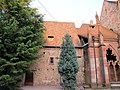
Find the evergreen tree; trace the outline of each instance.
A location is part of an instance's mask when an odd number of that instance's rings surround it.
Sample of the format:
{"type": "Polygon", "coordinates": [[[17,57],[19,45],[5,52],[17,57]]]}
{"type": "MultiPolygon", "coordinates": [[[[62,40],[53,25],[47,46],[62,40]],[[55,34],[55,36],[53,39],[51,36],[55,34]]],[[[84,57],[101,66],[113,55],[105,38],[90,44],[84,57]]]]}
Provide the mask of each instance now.
{"type": "Polygon", "coordinates": [[[76,86],[76,75],[79,69],[79,65],[78,64],[75,50],[74,46],[72,42],[71,36],[68,34],[66,34],[63,41],[61,48],[60,59],[58,63],[58,71],[60,75],[62,80],[62,84],[61,85],[63,86],[64,90],[75,90],[76,86]]]}
{"type": "Polygon", "coordinates": [[[30,0],[0,0],[0,90],[14,90],[15,88],[20,86],[19,83],[20,83],[22,78],[22,74],[26,72],[28,69],[29,65],[33,63],[38,57],[39,55],[37,54],[39,49],[40,48],[41,48],[44,42],[43,34],[44,30],[43,21],[43,15],[37,13],[36,9],[32,8],[29,7],[30,0]]]}

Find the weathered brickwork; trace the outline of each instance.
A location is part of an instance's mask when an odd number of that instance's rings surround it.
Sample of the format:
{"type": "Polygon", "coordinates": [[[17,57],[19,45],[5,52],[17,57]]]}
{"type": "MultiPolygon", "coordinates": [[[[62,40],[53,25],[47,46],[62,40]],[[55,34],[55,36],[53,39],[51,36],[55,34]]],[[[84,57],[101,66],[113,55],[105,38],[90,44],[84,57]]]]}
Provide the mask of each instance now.
{"type": "MultiPolygon", "coordinates": [[[[59,75],[57,67],[59,59],[60,51],[61,51],[60,48],[45,48],[41,50],[40,49],[40,53],[44,53],[43,54],[42,58],[38,59],[35,64],[31,66],[31,70],[33,70],[33,85],[60,85],[60,75],[59,75]],[[51,58],[53,58],[53,62],[51,62],[51,58]]],[[[84,63],[82,49],[76,49],[76,53],[78,57],[78,60],[77,58],[80,67],[79,70],[79,71],[77,75],[77,83],[78,85],[83,83],[84,81],[84,74],[82,70],[83,66],[84,68],[84,63]]]]}
{"type": "Polygon", "coordinates": [[[110,29],[111,29],[116,32],[119,30],[120,30],[120,7],[118,6],[118,2],[114,1],[116,2],[112,2],[105,0],[104,1],[103,5],[100,19],[102,19],[100,21],[102,26],[104,26],[110,29]]]}

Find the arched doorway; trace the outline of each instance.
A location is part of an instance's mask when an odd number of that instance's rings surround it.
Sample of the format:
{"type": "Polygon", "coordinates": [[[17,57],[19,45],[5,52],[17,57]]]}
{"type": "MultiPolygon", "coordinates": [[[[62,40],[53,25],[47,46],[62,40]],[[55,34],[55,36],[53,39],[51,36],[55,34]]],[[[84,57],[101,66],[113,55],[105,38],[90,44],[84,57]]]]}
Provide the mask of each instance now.
{"type": "Polygon", "coordinates": [[[114,55],[112,49],[109,48],[105,51],[107,52],[106,56],[108,65],[108,69],[110,78],[110,82],[115,82],[120,81],[120,63],[117,59],[115,53],[114,55]]]}

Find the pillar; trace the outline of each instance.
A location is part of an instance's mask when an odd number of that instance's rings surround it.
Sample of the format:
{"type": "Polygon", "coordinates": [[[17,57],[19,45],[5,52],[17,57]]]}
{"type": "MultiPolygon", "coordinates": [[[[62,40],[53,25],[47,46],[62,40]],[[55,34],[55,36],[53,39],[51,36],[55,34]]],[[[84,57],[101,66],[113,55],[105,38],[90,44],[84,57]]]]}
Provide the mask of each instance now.
{"type": "Polygon", "coordinates": [[[104,86],[109,87],[110,86],[110,82],[109,79],[110,81],[109,77],[108,66],[106,55],[106,50],[105,46],[102,46],[103,55],[102,53],[103,57],[103,66],[102,70],[104,67],[104,71],[103,75],[104,73],[103,81],[103,85],[106,85],[104,86]]]}
{"type": "Polygon", "coordinates": [[[96,61],[95,48],[94,42],[93,38],[89,32],[88,38],[89,45],[88,52],[89,50],[89,55],[90,64],[91,78],[91,87],[93,88],[97,88],[97,68],[96,61]]]}
{"type": "Polygon", "coordinates": [[[103,36],[99,30],[98,34],[99,42],[99,55],[100,67],[100,71],[101,77],[100,75],[101,81],[100,85],[101,83],[101,87],[104,87],[105,85],[104,86],[105,82],[105,74],[104,61],[104,57],[107,55],[104,53],[104,49],[103,48],[105,47],[103,39],[103,36]]]}

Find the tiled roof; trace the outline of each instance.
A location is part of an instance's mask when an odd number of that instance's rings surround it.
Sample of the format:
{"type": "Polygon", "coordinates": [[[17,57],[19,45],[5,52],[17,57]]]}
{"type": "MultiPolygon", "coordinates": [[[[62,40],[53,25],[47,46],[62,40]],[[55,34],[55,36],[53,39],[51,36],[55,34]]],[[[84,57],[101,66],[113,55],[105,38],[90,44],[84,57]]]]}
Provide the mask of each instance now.
{"type": "Polygon", "coordinates": [[[113,31],[106,28],[102,26],[95,24],[97,25],[92,25],[92,26],[89,24],[82,24],[82,26],[81,27],[77,29],[80,36],[87,37],[88,32],[89,33],[93,36],[98,37],[98,31],[100,31],[104,38],[117,38],[117,33],[116,35],[113,31]]]}
{"type": "Polygon", "coordinates": [[[69,22],[63,22],[49,21],[45,21],[44,24],[46,28],[45,35],[44,33],[46,40],[46,42],[44,46],[61,46],[63,39],[63,38],[65,35],[67,33],[71,35],[73,43],[75,44],[73,45],[77,47],[82,45],[81,44],[79,37],[77,36],[79,35],[87,38],[88,33],[89,33],[93,36],[98,37],[98,31],[100,31],[103,36],[103,38],[117,38],[117,33],[116,35],[113,31],[106,28],[97,24],[96,24],[92,26],[89,24],[81,24],[83,25],[79,28],[76,28],[74,24],[75,23],[69,22]]]}
{"type": "Polygon", "coordinates": [[[63,38],[65,35],[67,33],[71,35],[73,43],[74,43],[74,46],[80,46],[81,45],[80,42],[78,35],[77,30],[75,27],[74,23],[70,22],[61,22],[49,21],[45,21],[44,24],[46,28],[45,35],[45,37],[47,41],[45,44],[45,46],[61,46],[63,38]],[[55,37],[53,38],[47,38],[49,37],[55,37]]]}

